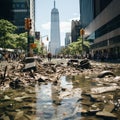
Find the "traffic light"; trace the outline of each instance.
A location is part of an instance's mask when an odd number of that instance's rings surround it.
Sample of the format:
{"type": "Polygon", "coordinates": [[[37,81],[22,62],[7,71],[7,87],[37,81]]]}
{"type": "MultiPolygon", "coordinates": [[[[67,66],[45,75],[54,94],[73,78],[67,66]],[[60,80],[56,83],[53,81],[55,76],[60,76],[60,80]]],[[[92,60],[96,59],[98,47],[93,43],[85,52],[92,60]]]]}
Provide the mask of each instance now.
{"type": "Polygon", "coordinates": [[[85,34],[85,30],[82,28],[80,31],[80,35],[83,36],[85,34]]]}
{"type": "Polygon", "coordinates": [[[28,18],[25,18],[25,30],[28,30],[28,18]]]}
{"type": "Polygon", "coordinates": [[[29,31],[32,27],[32,21],[29,17],[28,19],[28,29],[29,31]]]}
{"type": "Polygon", "coordinates": [[[25,18],[25,30],[30,30],[32,27],[32,20],[29,18],[25,18]]]}

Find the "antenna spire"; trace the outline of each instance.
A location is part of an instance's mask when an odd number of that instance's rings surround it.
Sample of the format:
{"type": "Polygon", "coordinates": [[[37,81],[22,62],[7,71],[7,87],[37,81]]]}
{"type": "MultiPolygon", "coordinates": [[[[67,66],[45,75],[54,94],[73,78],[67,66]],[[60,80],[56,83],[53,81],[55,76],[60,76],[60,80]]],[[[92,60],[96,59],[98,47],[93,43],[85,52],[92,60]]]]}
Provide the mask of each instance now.
{"type": "Polygon", "coordinates": [[[55,7],[55,0],[54,1],[54,9],[55,7]]]}

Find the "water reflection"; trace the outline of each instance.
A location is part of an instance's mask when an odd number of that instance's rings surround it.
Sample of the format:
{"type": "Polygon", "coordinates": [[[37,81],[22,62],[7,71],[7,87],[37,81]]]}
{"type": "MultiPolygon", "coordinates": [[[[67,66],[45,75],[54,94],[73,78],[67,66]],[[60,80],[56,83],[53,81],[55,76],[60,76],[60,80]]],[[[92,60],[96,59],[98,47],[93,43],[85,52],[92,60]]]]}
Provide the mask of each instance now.
{"type": "Polygon", "coordinates": [[[93,114],[89,116],[85,113],[88,113],[89,105],[90,107],[93,103],[90,101],[90,97],[84,94],[83,93],[84,90],[88,90],[93,87],[96,86],[95,82],[89,77],[90,78],[86,77],[84,74],[80,76],[62,76],[59,80],[58,82],[54,83],[44,83],[36,84],[35,87],[33,86],[26,87],[25,89],[15,90],[9,90],[4,93],[5,94],[0,93],[1,98],[0,102],[0,119],[2,115],[7,116],[10,114],[10,116],[14,117],[16,116],[12,116],[13,113],[21,115],[21,113],[24,113],[24,117],[22,117],[23,119],[27,115],[32,120],[81,120],[85,119],[85,120],[89,119],[94,120],[104,120],[104,119],[96,117],[95,118],[95,114],[93,114]]]}
{"type": "Polygon", "coordinates": [[[67,120],[69,117],[69,120],[77,119],[77,117],[80,117],[80,115],[79,113],[76,117],[77,106],[78,108],[77,102],[78,100],[81,96],[81,90],[80,86],[76,86],[75,82],[76,78],[69,76],[62,76],[57,84],[54,85],[54,84],[49,83],[46,85],[41,84],[40,86],[36,86],[37,100],[37,107],[36,105],[37,113],[37,120],[39,119],[42,120],[48,120],[46,119],[53,120],[60,120],[64,119],[67,120]]]}

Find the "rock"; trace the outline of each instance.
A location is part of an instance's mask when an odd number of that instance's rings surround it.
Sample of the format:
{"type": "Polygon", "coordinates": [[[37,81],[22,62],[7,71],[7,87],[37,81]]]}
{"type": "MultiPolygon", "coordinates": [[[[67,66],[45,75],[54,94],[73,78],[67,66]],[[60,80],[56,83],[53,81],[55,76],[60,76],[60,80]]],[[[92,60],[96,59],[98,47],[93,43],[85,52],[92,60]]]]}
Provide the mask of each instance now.
{"type": "Polygon", "coordinates": [[[113,79],[118,82],[119,80],[120,82],[120,76],[117,76],[113,79]]]}
{"type": "Polygon", "coordinates": [[[111,76],[115,77],[115,74],[113,72],[109,71],[103,71],[96,77],[100,78],[104,78],[103,77],[111,75],[111,76]]]}
{"type": "Polygon", "coordinates": [[[77,113],[81,113],[82,115],[87,114],[88,114],[88,109],[82,108],[83,109],[79,109],[77,112],[77,113]]]}
{"type": "Polygon", "coordinates": [[[117,118],[117,116],[112,113],[105,111],[100,111],[102,112],[97,112],[96,114],[97,116],[101,116],[111,118],[117,118]]]}
{"type": "Polygon", "coordinates": [[[0,118],[0,120],[10,120],[9,116],[2,115],[0,118]]]}
{"type": "Polygon", "coordinates": [[[101,87],[95,88],[91,88],[91,92],[92,94],[96,94],[108,92],[114,91],[120,88],[118,87],[120,86],[112,86],[108,87],[101,87]]]}
{"type": "Polygon", "coordinates": [[[55,69],[57,68],[52,66],[51,68],[53,71],[54,72],[58,71],[55,69]]]}
{"type": "Polygon", "coordinates": [[[91,113],[95,113],[101,110],[102,109],[100,109],[96,107],[97,108],[93,107],[95,108],[90,108],[89,111],[91,113]]]}
{"type": "Polygon", "coordinates": [[[23,102],[22,97],[17,97],[13,99],[18,102],[22,102],[22,100],[23,102]]]}
{"type": "Polygon", "coordinates": [[[14,120],[17,120],[23,116],[24,112],[22,111],[20,111],[16,113],[14,120]]]}
{"type": "Polygon", "coordinates": [[[95,95],[91,94],[90,98],[91,96],[91,101],[95,102],[99,102],[103,101],[102,96],[100,95],[95,95]]]}
{"type": "Polygon", "coordinates": [[[75,66],[79,64],[79,63],[78,59],[72,59],[67,62],[67,66],[75,66]]]}
{"type": "Polygon", "coordinates": [[[41,78],[40,79],[39,77],[38,82],[44,82],[46,81],[41,78]]]}
{"type": "Polygon", "coordinates": [[[112,111],[115,107],[115,105],[111,103],[110,103],[106,105],[105,106],[103,110],[103,111],[112,112],[112,111]]]}
{"type": "Polygon", "coordinates": [[[32,70],[30,70],[30,74],[29,72],[30,77],[35,78],[34,71],[32,70]]]}
{"type": "Polygon", "coordinates": [[[24,87],[24,83],[20,80],[18,78],[13,81],[9,83],[9,86],[14,89],[21,88],[19,87],[24,87]]]}
{"type": "Polygon", "coordinates": [[[91,104],[93,103],[88,100],[82,100],[81,103],[83,105],[87,105],[88,106],[93,105],[91,104]]]}
{"type": "Polygon", "coordinates": [[[11,98],[9,96],[5,95],[4,98],[4,100],[10,100],[11,98]]]}
{"type": "Polygon", "coordinates": [[[85,59],[81,61],[80,64],[80,68],[83,69],[87,69],[91,68],[91,66],[88,59],[85,59]]]}
{"type": "Polygon", "coordinates": [[[93,113],[94,111],[94,113],[100,111],[104,108],[104,104],[101,102],[96,103],[92,104],[89,110],[89,112],[93,113]]]}
{"type": "Polygon", "coordinates": [[[11,119],[14,119],[16,115],[16,112],[10,112],[6,111],[6,113],[9,117],[10,116],[11,119]]]}

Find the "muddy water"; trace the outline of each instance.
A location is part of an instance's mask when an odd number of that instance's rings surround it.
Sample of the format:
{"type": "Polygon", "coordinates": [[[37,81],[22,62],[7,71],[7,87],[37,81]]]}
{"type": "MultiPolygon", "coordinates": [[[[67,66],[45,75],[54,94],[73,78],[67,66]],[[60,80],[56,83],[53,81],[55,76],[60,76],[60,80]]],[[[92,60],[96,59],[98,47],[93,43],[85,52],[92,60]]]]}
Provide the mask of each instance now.
{"type": "Polygon", "coordinates": [[[101,118],[97,118],[94,116],[81,115],[81,112],[78,112],[81,107],[81,110],[83,106],[79,103],[80,98],[81,100],[81,95],[82,91],[90,88],[91,87],[95,86],[95,83],[92,83],[89,78],[85,78],[85,76],[62,76],[60,79],[58,84],[56,85],[49,83],[41,83],[34,86],[32,85],[27,88],[25,88],[17,90],[9,89],[4,92],[2,90],[0,93],[1,98],[0,101],[0,115],[1,119],[8,120],[15,120],[13,119],[22,120],[71,120],[89,120],[87,119],[94,120],[105,120],[101,118]]]}
{"type": "MultiPolygon", "coordinates": [[[[89,102],[89,98],[85,95],[85,101],[81,102],[83,98],[82,94],[84,90],[85,91],[89,91],[92,87],[96,87],[97,85],[96,81],[92,80],[97,76],[93,74],[90,75],[86,74],[88,75],[84,74],[72,76],[71,75],[67,76],[61,76],[58,83],[57,84],[49,83],[51,82],[45,83],[40,83],[38,84],[34,83],[29,86],[25,88],[19,89],[11,89],[5,90],[5,92],[1,90],[0,93],[0,98],[1,96],[0,103],[0,119],[3,120],[31,120],[117,120],[112,118],[106,119],[107,118],[98,117],[97,118],[95,114],[90,115],[83,112],[87,109],[88,105],[93,104],[89,102]]],[[[119,70],[115,71],[119,76],[119,70]]],[[[120,114],[118,113],[117,113],[115,114],[120,114]]]]}
{"type": "MultiPolygon", "coordinates": [[[[50,84],[50,83],[46,85],[39,86],[35,87],[38,89],[36,89],[37,97],[37,116],[38,120],[40,119],[41,120],[47,119],[52,120],[61,120],[65,118],[67,116],[72,114],[75,108],[76,103],[80,95],[80,93],[78,97],[78,95],[73,95],[75,96],[70,97],[71,95],[71,91],[73,87],[72,82],[71,80],[66,80],[66,78],[64,75],[60,80],[60,84],[56,86],[57,85],[50,84]],[[69,90],[63,93],[61,90],[62,89],[66,89],[66,88],[69,90]]],[[[78,91],[81,92],[81,91],[82,90],[78,91]]]]}
{"type": "Polygon", "coordinates": [[[79,79],[80,77],[74,76],[62,76],[60,80],[60,82],[57,86],[50,83],[49,83],[46,85],[44,85],[36,86],[36,93],[37,99],[36,114],[37,120],[69,120],[73,120],[81,119],[83,118],[81,114],[80,113],[76,114],[77,110],[77,102],[81,97],[82,88],[88,88],[86,87],[93,85],[89,83],[91,82],[83,82],[82,77],[81,78],[81,80],[82,84],[78,83],[80,82],[79,79]]]}

